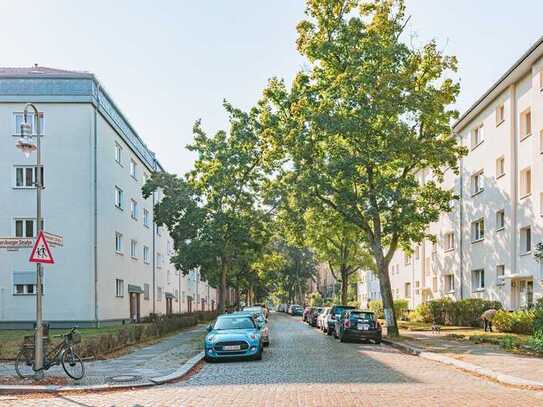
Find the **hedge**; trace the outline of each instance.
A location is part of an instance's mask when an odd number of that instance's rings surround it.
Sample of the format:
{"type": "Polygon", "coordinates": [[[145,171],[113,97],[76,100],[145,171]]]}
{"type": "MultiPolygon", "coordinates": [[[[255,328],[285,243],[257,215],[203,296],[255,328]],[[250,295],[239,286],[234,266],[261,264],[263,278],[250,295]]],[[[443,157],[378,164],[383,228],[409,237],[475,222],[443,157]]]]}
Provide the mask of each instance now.
{"type": "Polygon", "coordinates": [[[501,332],[524,334],[533,334],[533,329],[535,316],[535,312],[530,310],[520,310],[511,312],[500,310],[496,314],[492,322],[495,328],[501,332]]]}
{"type": "Polygon", "coordinates": [[[444,298],[427,302],[419,305],[416,310],[415,316],[417,319],[427,323],[434,322],[441,325],[447,325],[470,326],[477,327],[481,325],[480,317],[483,312],[491,308],[501,310],[503,305],[498,301],[492,301],[480,299],[466,299],[458,301],[453,301],[448,298],[444,298]]]}
{"type": "MultiPolygon", "coordinates": [[[[393,305],[396,318],[402,318],[407,313],[408,307],[408,301],[404,299],[393,300],[393,305]]],[[[368,307],[370,311],[374,312],[378,319],[384,319],[384,313],[383,304],[381,300],[372,300],[368,302],[368,307]]]]}

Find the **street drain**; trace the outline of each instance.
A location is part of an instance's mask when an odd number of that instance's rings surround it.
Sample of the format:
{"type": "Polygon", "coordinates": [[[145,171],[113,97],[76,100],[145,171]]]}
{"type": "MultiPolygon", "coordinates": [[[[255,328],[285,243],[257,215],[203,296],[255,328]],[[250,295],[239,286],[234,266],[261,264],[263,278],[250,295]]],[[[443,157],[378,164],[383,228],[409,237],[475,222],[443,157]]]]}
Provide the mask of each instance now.
{"type": "Polygon", "coordinates": [[[142,376],[134,375],[118,375],[109,378],[109,381],[120,383],[138,381],[142,379],[142,376]]]}

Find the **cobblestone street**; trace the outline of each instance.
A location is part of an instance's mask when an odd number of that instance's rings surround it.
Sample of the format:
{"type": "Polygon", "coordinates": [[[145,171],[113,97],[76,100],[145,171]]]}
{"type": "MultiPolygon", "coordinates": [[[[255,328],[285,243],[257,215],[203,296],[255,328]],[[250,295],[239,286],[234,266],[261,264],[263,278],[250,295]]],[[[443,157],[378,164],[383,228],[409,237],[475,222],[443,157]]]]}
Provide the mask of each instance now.
{"type": "Polygon", "coordinates": [[[371,405],[417,406],[436,405],[460,406],[515,405],[534,406],[543,405],[543,393],[506,387],[461,372],[453,368],[420,358],[402,353],[384,345],[374,345],[350,343],[343,344],[301,323],[300,319],[274,313],[271,318],[272,344],[265,352],[263,361],[205,364],[201,370],[187,381],[145,389],[119,392],[84,394],[68,394],[52,396],[31,396],[27,399],[14,396],[0,396],[0,404],[8,406],[170,406],[175,405],[246,406],[330,406],[371,405]]]}

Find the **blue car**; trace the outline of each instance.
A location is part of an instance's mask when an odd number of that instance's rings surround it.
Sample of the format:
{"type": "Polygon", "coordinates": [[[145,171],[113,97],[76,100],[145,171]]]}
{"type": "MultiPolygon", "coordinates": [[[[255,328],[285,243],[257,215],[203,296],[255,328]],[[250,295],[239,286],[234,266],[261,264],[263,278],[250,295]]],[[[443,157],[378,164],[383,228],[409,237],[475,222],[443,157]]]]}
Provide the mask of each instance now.
{"type": "Polygon", "coordinates": [[[208,333],[205,338],[204,342],[205,354],[205,361],[210,362],[235,358],[248,358],[256,360],[261,360],[263,351],[262,334],[251,315],[239,314],[231,314],[229,315],[220,315],[208,328],[208,333]]]}

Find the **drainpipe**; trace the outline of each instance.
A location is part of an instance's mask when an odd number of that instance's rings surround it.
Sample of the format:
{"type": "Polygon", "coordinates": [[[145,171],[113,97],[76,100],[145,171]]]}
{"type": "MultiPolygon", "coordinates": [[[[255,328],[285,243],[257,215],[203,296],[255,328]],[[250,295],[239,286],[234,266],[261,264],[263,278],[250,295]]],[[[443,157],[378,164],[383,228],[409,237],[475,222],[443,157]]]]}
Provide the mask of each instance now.
{"type": "MultiPolygon", "coordinates": [[[[98,200],[97,193],[97,107],[95,104],[94,108],[93,151],[93,191],[94,217],[93,221],[94,223],[93,227],[94,239],[93,245],[94,267],[94,318],[96,327],[100,326],[99,320],[98,303],[98,291],[97,293],[98,285],[98,254],[97,239],[98,225],[97,214],[98,210],[97,205],[98,200]]],[[[97,88],[96,104],[99,104],[100,85],[98,83],[97,88]]]]}
{"type": "Polygon", "coordinates": [[[152,306],[153,314],[156,314],[156,289],[155,285],[156,275],[156,246],[155,248],[156,243],[155,241],[156,225],[154,221],[155,196],[155,192],[153,192],[152,195],[153,218],[152,225],[153,230],[152,233],[152,248],[153,252],[152,259],[152,287],[153,295],[152,306]]]}
{"type": "MultiPolygon", "coordinates": [[[[463,158],[460,158],[459,169],[460,174],[459,185],[459,226],[459,246],[460,268],[460,300],[464,299],[463,289],[464,283],[464,248],[463,243],[464,213],[463,202],[464,192],[464,175],[463,158]]],[[[460,136],[460,144],[463,145],[463,140],[460,136]]],[[[456,135],[458,138],[459,136],[457,133],[456,135]]],[[[471,233],[470,229],[467,230],[471,233]]]]}
{"type": "MultiPolygon", "coordinates": [[[[517,218],[518,196],[518,161],[517,163],[518,151],[517,122],[516,84],[512,84],[510,87],[510,120],[511,124],[510,129],[511,157],[511,229],[511,257],[511,274],[515,275],[518,271],[517,246],[517,218]]],[[[510,288],[509,302],[510,300],[509,308],[512,309],[512,288],[510,288]]],[[[510,284],[512,283],[512,279],[510,279],[510,284]]]]}

